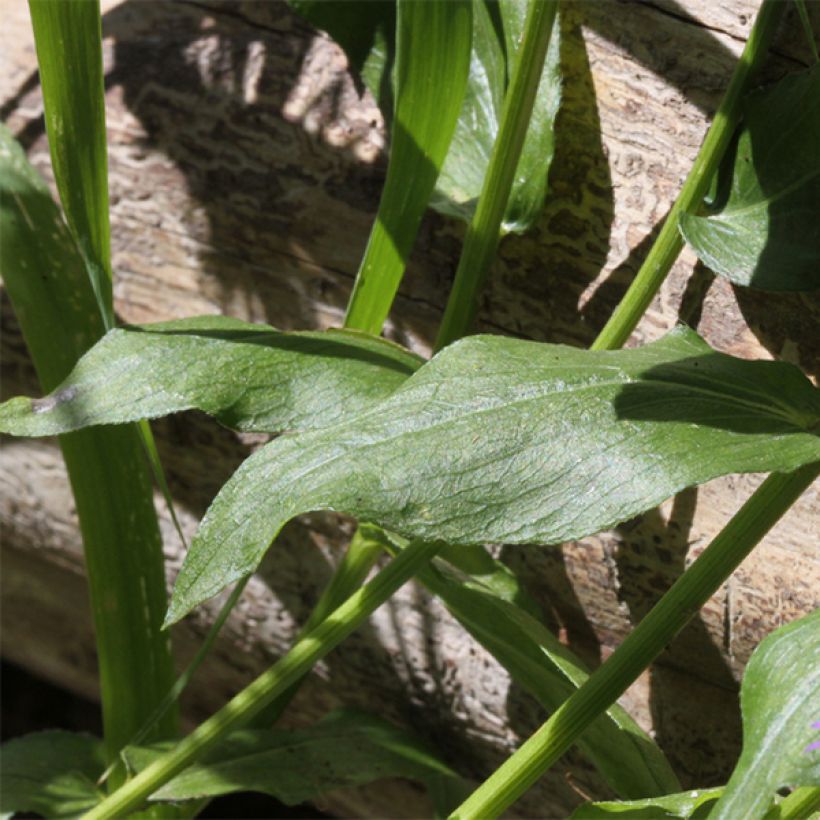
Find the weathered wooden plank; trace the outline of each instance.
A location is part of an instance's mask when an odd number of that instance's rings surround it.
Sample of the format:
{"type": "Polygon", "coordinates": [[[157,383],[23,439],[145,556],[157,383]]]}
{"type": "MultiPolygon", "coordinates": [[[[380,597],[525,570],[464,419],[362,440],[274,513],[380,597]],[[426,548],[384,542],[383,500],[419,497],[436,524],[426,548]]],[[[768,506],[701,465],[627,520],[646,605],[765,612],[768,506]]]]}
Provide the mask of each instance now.
{"type": "MultiPolygon", "coordinates": [[[[381,115],[346,74],[343,54],[277,3],[127,3],[108,4],[105,23],[116,308],[122,321],[147,321],[201,313],[225,312],[290,328],[339,324],[385,176],[381,115]]],[[[687,171],[749,29],[756,2],[566,3],[562,62],[567,80],[549,203],[533,234],[504,239],[484,301],[481,329],[588,345],[628,283],[687,171]]],[[[479,777],[539,723],[540,712],[426,595],[411,586],[323,665],[294,706],[293,720],[310,720],[343,701],[377,709],[420,728],[464,771],[479,777]]],[[[668,749],[687,786],[719,782],[739,747],[735,683],[754,645],[772,628],[818,606],[820,567],[809,539],[818,509],[816,491],[800,503],[624,700],[668,749]]],[[[594,663],[605,657],[751,492],[759,479],[744,476],[714,482],[616,530],[557,548],[503,548],[502,554],[521,574],[565,639],[594,663]]],[[[47,442],[6,442],[0,454],[0,513],[3,523],[4,654],[79,691],[94,692],[94,660],[72,504],[55,446],[47,442]]],[[[245,597],[188,705],[191,718],[209,712],[287,647],[341,551],[335,516],[312,516],[288,528],[245,597]]],[[[654,339],[683,316],[717,347],[737,355],[788,357],[810,372],[818,360],[818,298],[744,293],[692,271],[693,257],[685,253],[633,340],[654,339]]],[[[159,443],[185,527],[191,533],[213,494],[256,442],[227,433],[202,416],[187,414],[158,424],[159,443]]],[[[390,325],[393,338],[428,352],[457,260],[463,227],[432,214],[426,219],[390,325]]],[[[6,121],[25,142],[36,165],[49,174],[34,56],[24,4],[2,0],[7,44],[0,56],[0,99],[6,121]]],[[[560,816],[579,799],[576,789],[596,795],[607,793],[588,765],[573,755],[521,803],[522,814],[560,816]]],[[[398,785],[332,798],[329,807],[342,814],[411,815],[422,812],[418,791],[398,785]]],[[[36,391],[21,341],[4,304],[4,395],[36,391]]],[[[771,77],[807,57],[802,34],[792,18],[777,45],[771,77]]],[[[216,610],[210,607],[181,628],[178,641],[189,652],[216,610]]],[[[165,520],[170,566],[178,567],[181,549],[165,520]]]]}

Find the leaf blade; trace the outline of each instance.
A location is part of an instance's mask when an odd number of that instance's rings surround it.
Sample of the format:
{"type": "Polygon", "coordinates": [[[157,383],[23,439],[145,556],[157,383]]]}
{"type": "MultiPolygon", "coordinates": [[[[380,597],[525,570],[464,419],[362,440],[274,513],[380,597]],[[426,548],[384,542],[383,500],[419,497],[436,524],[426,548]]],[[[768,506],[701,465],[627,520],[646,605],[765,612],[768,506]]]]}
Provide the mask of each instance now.
{"type": "Polygon", "coordinates": [[[714,352],[692,332],[681,329],[661,341],[637,350],[595,352],[497,337],[472,337],[446,348],[389,397],[357,419],[317,431],[281,437],[252,455],[225,486],[205,517],[177,582],[168,621],[173,622],[226,584],[253,570],[282,525],[293,515],[315,509],[335,509],[408,537],[443,540],[449,543],[552,543],[588,535],[648,509],[681,489],[729,472],[788,470],[820,458],[820,439],[810,429],[820,416],[818,392],[791,364],[744,361],[714,352]]]}
{"type": "Polygon", "coordinates": [[[818,712],[820,694],[820,609],[776,630],[758,646],[747,665],[741,687],[741,704],[744,740],[741,756],[721,799],[710,816],[719,820],[734,817],[763,818],[779,789],[784,786],[819,786],[820,782],[820,724],[818,712]]]}
{"type": "Polygon", "coordinates": [[[469,0],[452,0],[446,3],[429,3],[422,0],[399,0],[396,36],[396,108],[392,126],[391,155],[379,209],[356,280],[344,324],[378,335],[388,314],[399,285],[424,212],[448,149],[463,98],[469,63],[471,27],[471,6],[469,0]]]}
{"type": "Polygon", "coordinates": [[[749,95],[744,106],[745,116],[738,142],[728,195],[718,208],[705,215],[683,214],[680,220],[680,229],[684,238],[708,267],[738,285],[780,291],[812,290],[820,286],[820,229],[817,218],[820,207],[820,65],[806,71],[789,75],[774,86],[749,95]]]}
{"type": "Polygon", "coordinates": [[[94,783],[104,767],[105,755],[102,743],[97,738],[63,731],[47,731],[26,735],[4,743],[0,757],[0,812],[36,812],[47,817],[67,817],[76,816],[97,804],[101,796],[94,783]]]}
{"type": "MultiPolygon", "coordinates": [[[[253,729],[234,732],[200,762],[195,763],[158,790],[151,799],[173,801],[213,797],[238,791],[254,791],[268,794],[289,805],[295,805],[318,797],[331,789],[354,787],[386,777],[407,777],[429,783],[441,778],[458,780],[458,776],[412,734],[372,715],[354,710],[340,710],[329,715],[314,726],[290,731],[253,729]]],[[[124,753],[131,769],[139,772],[158,755],[155,749],[130,748],[124,753]]]]}
{"type": "Polygon", "coordinates": [[[48,0],[29,0],[53,169],[66,219],[85,262],[91,284],[107,326],[113,326],[113,310],[111,280],[109,209],[100,8],[98,0],[74,0],[69,3],[55,3],[48,0]]]}
{"type": "Polygon", "coordinates": [[[394,343],[349,331],[282,333],[270,327],[221,316],[206,316],[112,330],[82,358],[56,390],[43,399],[14,398],[0,406],[0,431],[16,435],[54,435],[94,425],[120,424],[195,408],[214,416],[226,426],[245,431],[272,432],[319,427],[338,422],[343,416],[364,410],[393,391],[422,364],[422,360],[394,343]]]}

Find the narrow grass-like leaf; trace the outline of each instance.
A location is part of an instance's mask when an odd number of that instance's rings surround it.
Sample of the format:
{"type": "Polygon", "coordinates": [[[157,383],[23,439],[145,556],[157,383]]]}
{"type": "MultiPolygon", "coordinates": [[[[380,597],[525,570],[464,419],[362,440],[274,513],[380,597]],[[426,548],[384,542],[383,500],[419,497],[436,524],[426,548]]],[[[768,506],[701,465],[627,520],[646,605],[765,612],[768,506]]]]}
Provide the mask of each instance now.
{"type": "Polygon", "coordinates": [[[67,222],[84,260],[106,327],[113,327],[113,313],[111,283],[109,213],[100,8],[98,0],[73,0],[69,2],[54,2],[50,0],[28,0],[35,40],[53,170],[67,222]]]}
{"type": "Polygon", "coordinates": [[[169,618],[171,623],[234,580],[254,570],[278,530],[294,515],[321,508],[343,511],[411,538],[440,539],[450,543],[551,543],[588,535],[650,508],[681,489],[730,472],[788,470],[820,458],[820,438],[814,432],[820,418],[820,394],[794,366],[784,363],[743,361],[713,351],[694,332],[681,328],[658,342],[636,350],[594,352],[499,337],[470,337],[449,347],[424,366],[388,398],[353,420],[316,431],[279,437],[249,458],[222,490],[204,518],[177,582],[169,618]]]}
{"type": "Polygon", "coordinates": [[[5,743],[0,749],[0,812],[35,812],[47,818],[74,817],[97,804],[102,796],[94,784],[105,764],[105,754],[103,743],[93,736],[60,731],[46,731],[24,736],[5,743]]]}
{"type": "MultiPolygon", "coordinates": [[[[112,756],[129,741],[172,685],[174,676],[167,636],[159,632],[166,603],[161,543],[152,498],[150,475],[138,431],[126,427],[73,433],[60,439],[77,506],[85,549],[97,639],[107,749],[112,756]]],[[[103,333],[103,325],[82,259],[47,188],[5,126],[0,128],[0,271],[45,391],[53,389],[65,378],[77,360],[103,333]]],[[[173,711],[159,724],[157,736],[172,734],[177,726],[173,711]]]]}
{"type": "Polygon", "coordinates": [[[790,75],[773,86],[749,95],[744,103],[744,120],[737,145],[731,181],[725,196],[720,197],[705,214],[684,213],[679,221],[683,237],[708,267],[736,284],[777,291],[811,290],[820,286],[820,65],[806,71],[790,75]]]}
{"type": "Polygon", "coordinates": [[[391,393],[421,366],[423,360],[394,343],[351,331],[281,333],[270,327],[221,316],[207,316],[112,330],[82,358],[56,391],[43,399],[14,398],[0,406],[0,431],[17,435],[37,436],[57,434],[99,424],[117,424],[196,408],[213,415],[226,426],[243,431],[273,432],[319,428],[364,410],[391,393]]]}
{"type": "MultiPolygon", "coordinates": [[[[471,635],[493,654],[517,683],[529,691],[548,711],[553,711],[587,680],[588,673],[583,663],[532,615],[510,571],[505,567],[489,572],[481,572],[480,580],[448,567],[439,560],[421,570],[416,578],[441,600],[471,635]]],[[[668,793],[681,787],[662,752],[617,703],[594,721],[577,744],[615,792],[625,798],[668,793]]],[[[383,536],[392,552],[406,544],[402,538],[383,536]]],[[[458,550],[470,550],[464,547],[444,549],[442,559],[458,560],[458,550]]],[[[496,563],[483,551],[484,560],[478,554],[483,571],[488,569],[487,562],[496,563]]]]}
{"type": "Polygon", "coordinates": [[[469,65],[472,15],[470,0],[451,0],[443,3],[420,0],[398,0],[396,106],[392,129],[389,166],[378,213],[360,268],[348,308],[345,324],[374,334],[380,333],[395,296],[423,215],[449,146],[463,98],[469,65]]]}
{"type": "Polygon", "coordinates": [[[713,820],[726,820],[741,817],[751,820],[765,816],[781,786],[820,786],[820,640],[820,609],[777,630],[767,637],[754,652],[746,668],[741,688],[741,706],[743,722],[743,749],[738,763],[718,804],[710,815],[713,820]]]}
{"type": "MultiPolygon", "coordinates": [[[[464,103],[449,152],[437,184],[431,206],[440,211],[469,222],[472,218],[499,130],[507,83],[516,63],[524,28],[527,4],[518,0],[505,0],[497,5],[503,32],[497,30],[485,0],[476,0],[474,4],[473,43],[470,72],[464,103]]],[[[554,122],[559,107],[561,90],[559,55],[560,26],[554,25],[538,91],[501,226],[504,232],[522,232],[528,230],[540,215],[546,194],[548,173],[554,146],[554,122]]]]}
{"type": "MultiPolygon", "coordinates": [[[[238,791],[253,791],[268,794],[290,806],[312,800],[333,789],[354,787],[387,777],[405,777],[423,782],[443,776],[457,780],[457,775],[416,738],[409,733],[379,718],[360,711],[346,710],[332,713],[312,727],[288,731],[243,729],[230,735],[200,761],[191,766],[152,795],[152,800],[185,800],[217,796],[238,791]]],[[[148,749],[132,748],[125,751],[124,755],[132,771],[141,771],[167,749],[167,743],[148,749]]]]}
{"type": "Polygon", "coordinates": [[[653,798],[631,801],[608,801],[588,803],[581,806],[572,813],[570,820],[705,820],[724,790],[721,788],[695,790],[653,798]]]}

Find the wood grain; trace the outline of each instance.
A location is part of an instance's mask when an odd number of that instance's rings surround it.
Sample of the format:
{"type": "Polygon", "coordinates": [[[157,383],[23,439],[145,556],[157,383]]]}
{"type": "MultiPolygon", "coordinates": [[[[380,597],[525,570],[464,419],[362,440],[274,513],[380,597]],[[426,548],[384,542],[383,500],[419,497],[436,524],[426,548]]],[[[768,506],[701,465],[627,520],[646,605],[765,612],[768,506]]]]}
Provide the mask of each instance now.
{"type": "MultiPolygon", "coordinates": [[[[107,3],[104,21],[116,310],[124,323],[221,312],[289,328],[339,325],[385,178],[385,138],[380,112],[350,77],[339,48],[276,3],[140,2],[107,3]]],[[[504,239],[484,298],[480,330],[588,345],[625,289],[686,174],[750,27],[756,4],[750,1],[569,2],[562,5],[562,65],[566,80],[548,206],[532,234],[504,239]]],[[[423,590],[409,586],[318,668],[290,711],[290,722],[308,722],[342,702],[371,708],[416,728],[466,775],[480,779],[543,720],[541,711],[423,590]]],[[[816,488],[797,505],[663,656],[625,696],[624,702],[667,750],[686,787],[721,783],[740,747],[736,684],[752,649],[769,630],[817,607],[820,571],[813,542],[818,506],[816,488]]],[[[616,530],[558,547],[500,548],[539,600],[551,625],[593,665],[605,658],[755,488],[760,477],[730,477],[686,493],[616,530]]],[[[95,662],[73,506],[54,442],[6,440],[0,454],[5,656],[85,694],[95,692],[95,662]]],[[[292,524],[272,548],[185,705],[192,720],[212,711],[287,648],[336,562],[351,524],[331,515],[313,515],[292,524]]],[[[788,358],[816,376],[818,297],[741,292],[693,267],[693,255],[685,252],[630,343],[655,339],[681,319],[693,325],[716,347],[737,356],[788,358]]],[[[260,440],[231,434],[201,415],[190,413],[159,422],[155,428],[178,508],[189,535],[217,489],[260,440]]],[[[431,213],[425,220],[388,329],[389,335],[423,353],[428,353],[457,262],[464,227],[431,213]]],[[[33,162],[50,178],[34,52],[24,3],[2,0],[7,45],[0,54],[0,96],[4,118],[25,145],[33,162]]],[[[588,764],[572,752],[516,808],[523,816],[563,816],[587,794],[604,797],[608,791],[588,764]]],[[[342,815],[417,816],[425,811],[424,796],[410,784],[394,783],[328,797],[326,806],[342,815]]],[[[14,319],[3,299],[3,396],[38,392],[14,319]]],[[[785,24],[766,73],[774,77],[809,61],[803,35],[792,14],[785,24]]],[[[176,636],[181,655],[190,655],[216,610],[217,601],[184,623],[176,636]]],[[[163,512],[169,568],[179,567],[181,549],[163,512]]]]}

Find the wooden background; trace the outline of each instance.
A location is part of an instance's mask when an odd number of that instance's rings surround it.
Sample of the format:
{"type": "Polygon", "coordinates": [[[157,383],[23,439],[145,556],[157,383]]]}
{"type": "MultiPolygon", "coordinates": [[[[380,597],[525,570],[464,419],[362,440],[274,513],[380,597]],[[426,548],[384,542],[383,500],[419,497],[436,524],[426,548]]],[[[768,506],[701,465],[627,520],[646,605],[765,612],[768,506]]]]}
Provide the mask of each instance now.
{"type": "MultiPolygon", "coordinates": [[[[383,185],[385,136],[379,112],[346,73],[344,55],[329,41],[275,2],[128,2],[103,4],[116,310],[123,323],[223,312],[288,329],[339,325],[383,185]]],[[[480,330],[589,345],[629,283],[683,180],[751,25],[757,2],[568,0],[561,5],[561,63],[566,78],[548,206],[532,234],[504,239],[484,298],[480,330]]],[[[374,709],[419,731],[467,776],[482,778],[537,726],[545,715],[424,591],[410,585],[318,668],[288,714],[292,723],[310,721],[342,702],[374,709]]],[[[816,552],[817,493],[810,491],[622,700],[667,751],[685,787],[718,784],[730,770],[741,743],[736,683],[751,652],[766,632],[817,607],[820,573],[816,552]]],[[[613,530],[565,546],[497,548],[541,603],[551,626],[591,665],[604,660],[759,483],[758,476],[713,481],[613,530]]],[[[4,656],[82,693],[95,695],[95,662],[79,540],[65,476],[54,441],[4,440],[0,454],[4,656]]],[[[312,515],[290,524],[263,563],[185,705],[192,720],[211,712],[286,649],[336,562],[352,524],[333,515],[312,515]]],[[[683,318],[717,348],[738,356],[788,359],[816,376],[820,303],[816,295],[775,295],[736,290],[696,267],[686,251],[630,343],[652,340],[683,318]]],[[[200,414],[187,413],[154,425],[178,509],[190,534],[218,488],[261,439],[231,434],[200,414]]],[[[458,258],[464,227],[431,213],[425,220],[387,333],[423,353],[428,353],[458,258]]],[[[50,180],[36,65],[25,3],[0,0],[5,29],[0,57],[0,101],[3,117],[50,180]]],[[[609,795],[595,771],[573,751],[520,803],[516,811],[529,816],[563,816],[586,795],[609,795]]],[[[397,782],[329,796],[324,806],[342,815],[417,816],[426,810],[425,798],[413,785],[397,782]]],[[[3,397],[39,392],[12,314],[3,297],[3,397]]],[[[792,12],[785,22],[767,71],[771,79],[810,62],[804,36],[792,12]]],[[[181,657],[189,657],[218,607],[218,600],[188,619],[175,635],[181,657]]],[[[180,566],[180,549],[163,510],[170,572],[180,566]]]]}

